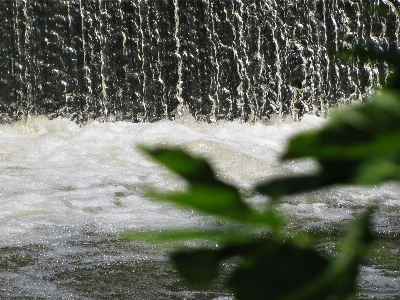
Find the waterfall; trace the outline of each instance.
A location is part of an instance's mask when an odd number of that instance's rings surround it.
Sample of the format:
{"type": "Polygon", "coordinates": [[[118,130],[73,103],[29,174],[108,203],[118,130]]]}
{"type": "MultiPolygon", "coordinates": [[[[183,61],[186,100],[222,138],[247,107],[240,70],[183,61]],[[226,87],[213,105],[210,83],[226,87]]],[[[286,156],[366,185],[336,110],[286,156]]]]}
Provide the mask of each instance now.
{"type": "MultiPolygon", "coordinates": [[[[196,211],[179,209],[147,198],[148,186],[155,187],[159,192],[185,189],[185,182],[136,151],[138,145],[179,147],[210,161],[219,179],[238,187],[250,207],[263,209],[268,200],[251,191],[259,180],[314,172],[319,168],[314,160],[283,161],[279,159],[291,137],[307,130],[319,128],[327,122],[323,117],[331,107],[365,99],[384,83],[390,71],[385,63],[340,60],[336,50],[359,44],[372,44],[378,49],[397,49],[400,23],[395,11],[400,7],[400,0],[64,0],[0,0],[0,124],[0,146],[0,299],[144,299],[148,300],[205,299],[233,299],[232,292],[224,288],[225,276],[203,291],[190,286],[178,276],[167,255],[175,244],[156,244],[140,240],[127,243],[117,235],[127,229],[142,231],[184,229],[224,228],[225,221],[207,217],[196,211]],[[272,118],[302,119],[298,122],[261,123],[272,118]],[[167,121],[187,117],[201,122],[173,122],[167,121]],[[219,120],[235,120],[217,125],[208,124],[219,120]]],[[[397,299],[400,292],[399,268],[394,256],[398,254],[400,186],[392,182],[385,185],[366,188],[340,186],[280,199],[277,209],[288,218],[288,231],[333,233],[332,239],[316,248],[327,255],[334,253],[335,236],[366,207],[379,202],[374,212],[373,232],[383,240],[374,251],[374,259],[363,262],[357,282],[361,299],[397,299]]],[[[221,268],[229,274],[235,261],[225,261],[221,268]]],[[[220,247],[212,242],[205,247],[220,247]]]]}
{"type": "Polygon", "coordinates": [[[368,1],[352,0],[242,0],[219,1],[197,0],[121,0],[117,1],[85,0],[1,0],[0,5],[1,16],[0,41],[1,57],[0,78],[0,122],[15,121],[29,115],[46,115],[52,118],[59,116],[70,118],[78,122],[85,122],[90,119],[107,120],[126,120],[135,122],[171,119],[186,110],[198,120],[213,121],[221,119],[250,121],[265,120],[275,115],[297,119],[304,113],[324,115],[329,107],[365,98],[378,88],[386,79],[389,68],[383,63],[365,63],[354,59],[344,62],[338,58],[337,50],[342,47],[349,48],[357,44],[372,44],[381,49],[398,48],[399,19],[395,12],[400,6],[399,1],[377,0],[368,1]]]}

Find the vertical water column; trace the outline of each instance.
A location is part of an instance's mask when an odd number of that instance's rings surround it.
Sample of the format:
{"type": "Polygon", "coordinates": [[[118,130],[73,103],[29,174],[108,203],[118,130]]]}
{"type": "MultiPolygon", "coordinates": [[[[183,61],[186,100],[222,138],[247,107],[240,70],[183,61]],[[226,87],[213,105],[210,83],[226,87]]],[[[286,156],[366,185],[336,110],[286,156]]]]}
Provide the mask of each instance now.
{"type": "Polygon", "coordinates": [[[144,19],[141,14],[140,2],[139,4],[134,1],[122,1],[121,4],[122,15],[121,26],[121,32],[123,39],[123,69],[124,75],[121,93],[122,102],[120,103],[119,114],[123,114],[120,119],[127,119],[136,122],[144,121],[146,108],[144,97],[145,92],[144,85],[145,78],[142,70],[144,69],[145,59],[143,55],[144,45],[145,41],[144,40],[143,25],[144,19]]]}
{"type": "Polygon", "coordinates": [[[212,3],[208,1],[187,1],[179,0],[175,2],[177,13],[177,18],[179,25],[176,38],[179,39],[179,63],[178,67],[180,96],[185,106],[187,106],[192,115],[198,120],[205,119],[209,116],[213,106],[219,100],[215,97],[216,91],[215,85],[220,82],[215,81],[216,65],[214,59],[213,36],[211,25],[212,23],[212,3]]]}
{"type": "MultiPolygon", "coordinates": [[[[370,2],[362,3],[362,16],[363,20],[360,20],[357,43],[368,43],[378,50],[398,49],[397,37],[399,21],[398,18],[394,12],[397,8],[389,1],[377,1],[375,2],[370,2]]],[[[361,93],[363,94],[370,93],[372,89],[384,83],[388,74],[388,68],[386,64],[382,62],[359,62],[357,70],[355,70],[357,82],[361,93]]],[[[351,7],[347,7],[347,11],[351,11],[351,7]]]]}
{"type": "MultiPolygon", "coordinates": [[[[238,71],[240,77],[239,84],[237,88],[237,118],[246,121],[250,119],[254,119],[254,115],[252,113],[248,95],[248,91],[250,83],[249,78],[247,74],[247,66],[249,59],[247,52],[248,46],[245,39],[245,26],[246,28],[245,19],[245,6],[242,2],[238,2],[233,11],[234,21],[237,25],[234,29],[235,43],[235,48],[234,53],[238,71]]],[[[264,67],[265,63],[263,60],[260,64],[264,67]]],[[[258,47],[260,47],[260,42],[258,47]]]]}
{"type": "MultiPolygon", "coordinates": [[[[59,58],[63,60],[63,71],[64,75],[61,81],[64,86],[65,103],[62,108],[58,110],[55,107],[56,115],[70,115],[74,120],[81,121],[85,121],[88,119],[87,114],[88,110],[96,110],[96,105],[93,99],[97,98],[98,89],[95,85],[99,82],[92,76],[99,73],[92,69],[95,65],[96,57],[91,55],[91,50],[92,46],[91,35],[86,29],[92,27],[91,16],[94,9],[92,1],[80,1],[78,2],[72,1],[64,3],[65,7],[57,12],[57,18],[61,21],[68,23],[63,25],[64,30],[57,35],[62,39],[62,51],[63,55],[59,58]]],[[[53,100],[56,105],[58,99],[54,97],[53,100]]],[[[92,114],[93,117],[100,114],[92,114]]],[[[52,81],[56,81],[55,77],[52,81]]],[[[60,6],[64,4],[60,3],[60,6]]]]}
{"type": "Polygon", "coordinates": [[[163,2],[159,2],[158,31],[159,29],[158,57],[160,64],[160,71],[157,79],[162,88],[160,98],[163,98],[163,118],[174,119],[178,105],[183,105],[182,90],[182,59],[180,53],[180,42],[181,38],[179,30],[180,28],[179,9],[178,0],[170,0],[163,2]]]}
{"type": "Polygon", "coordinates": [[[220,118],[232,119],[238,116],[237,106],[238,92],[238,87],[240,83],[240,76],[239,71],[238,58],[235,54],[236,39],[235,32],[237,32],[237,23],[233,22],[235,16],[234,12],[237,11],[239,5],[237,2],[220,1],[214,3],[213,9],[215,13],[214,24],[216,44],[217,45],[216,54],[218,62],[219,79],[218,96],[217,117],[220,118]]]}
{"type": "MultiPolygon", "coordinates": [[[[281,32],[283,25],[282,21],[278,17],[278,8],[272,2],[268,8],[271,12],[271,14],[266,14],[262,33],[264,36],[265,41],[264,43],[265,75],[267,82],[264,82],[262,86],[257,87],[255,84],[253,75],[251,78],[253,87],[251,93],[256,100],[256,107],[252,109],[256,112],[257,119],[261,119],[267,115],[279,114],[280,108],[280,99],[282,82],[281,73],[282,75],[280,61],[282,41],[281,32]],[[265,102],[260,100],[266,98],[265,102]],[[268,88],[264,88],[264,86],[268,86],[268,88]],[[261,97],[264,93],[265,97],[261,97]]],[[[252,22],[257,22],[256,17],[252,17],[252,22]]],[[[252,65],[248,72],[250,74],[251,70],[254,70],[252,65]]],[[[249,56],[253,55],[249,52],[249,56]]]]}
{"type": "Polygon", "coordinates": [[[24,27],[21,43],[23,43],[23,46],[20,51],[23,52],[21,62],[23,63],[22,78],[23,89],[24,97],[22,104],[24,108],[23,114],[35,113],[35,102],[37,98],[36,95],[37,91],[36,87],[37,77],[35,73],[36,66],[37,60],[35,59],[37,54],[32,52],[39,47],[35,47],[39,41],[38,36],[38,29],[34,28],[36,18],[31,18],[31,11],[34,12],[34,9],[28,1],[22,1],[22,12],[21,16],[24,27]]]}
{"type": "Polygon", "coordinates": [[[21,56],[19,45],[19,40],[21,37],[21,30],[17,21],[16,15],[19,13],[16,4],[10,2],[2,1],[0,4],[0,16],[3,21],[0,30],[0,36],[2,37],[0,40],[0,57],[13,57],[10,59],[0,59],[0,98],[5,100],[0,105],[0,110],[2,117],[7,119],[7,110],[10,105],[19,105],[11,102],[11,99],[19,99],[15,102],[21,102],[22,93],[20,83],[19,81],[22,75],[22,66],[19,60],[21,56]]]}
{"type": "Polygon", "coordinates": [[[329,83],[328,78],[329,60],[326,46],[327,40],[327,35],[325,23],[325,5],[324,1],[315,1],[313,8],[314,13],[310,15],[310,43],[309,48],[312,52],[311,79],[310,85],[312,91],[310,104],[311,104],[314,111],[318,114],[327,111],[328,107],[326,105],[326,96],[325,92],[328,88],[329,83]]]}
{"type": "MultiPolygon", "coordinates": [[[[76,15],[76,19],[74,24],[71,24],[70,31],[72,33],[75,24],[77,29],[80,28],[75,34],[71,34],[71,38],[76,40],[76,43],[82,45],[82,50],[78,54],[79,58],[75,73],[82,73],[78,84],[72,91],[71,100],[82,109],[74,109],[76,120],[80,120],[85,121],[92,118],[106,117],[109,110],[107,106],[108,99],[104,97],[107,96],[107,85],[104,54],[107,50],[105,43],[107,29],[103,27],[107,26],[106,15],[101,13],[105,8],[102,9],[101,2],[92,0],[80,0],[79,14],[76,15]]],[[[72,107],[69,104],[67,108],[72,107]]]]}
{"type": "Polygon", "coordinates": [[[122,18],[120,6],[120,2],[112,1],[99,1],[99,7],[100,33],[99,31],[100,45],[101,74],[102,90],[102,98],[104,110],[104,117],[114,117],[118,115],[122,102],[121,96],[123,89],[123,83],[125,76],[125,71],[123,67],[123,47],[122,18]]]}
{"type": "Polygon", "coordinates": [[[296,119],[305,113],[324,114],[330,107],[367,97],[383,83],[388,74],[388,66],[383,63],[362,62],[355,59],[345,62],[340,59],[336,51],[342,47],[349,48],[356,44],[372,44],[378,49],[394,49],[398,47],[399,18],[395,13],[398,3],[381,0],[368,1],[348,0],[286,0],[282,1],[230,0],[223,1],[149,0],[124,0],[118,1],[80,0],[60,1],[54,0],[5,0],[0,2],[2,25],[1,30],[0,110],[2,122],[18,119],[27,115],[44,114],[50,117],[64,116],[83,123],[90,119],[108,120],[153,121],[173,118],[186,107],[197,120],[214,121],[220,119],[250,121],[265,120],[274,115],[296,119]]]}

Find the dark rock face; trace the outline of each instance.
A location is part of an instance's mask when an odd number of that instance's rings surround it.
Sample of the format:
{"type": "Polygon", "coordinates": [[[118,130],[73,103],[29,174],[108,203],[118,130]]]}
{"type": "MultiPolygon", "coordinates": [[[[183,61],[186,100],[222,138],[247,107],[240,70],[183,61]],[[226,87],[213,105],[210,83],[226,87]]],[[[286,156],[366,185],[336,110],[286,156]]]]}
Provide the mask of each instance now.
{"type": "Polygon", "coordinates": [[[383,83],[389,71],[385,64],[360,62],[356,60],[345,62],[338,59],[336,51],[339,47],[350,47],[356,44],[371,43],[382,49],[398,48],[399,19],[394,12],[400,5],[399,0],[234,0],[228,1],[192,0],[122,0],[118,1],[82,0],[1,0],[0,5],[0,110],[3,122],[17,119],[29,114],[44,114],[51,117],[64,116],[83,123],[90,118],[139,121],[152,121],[165,118],[172,119],[185,106],[197,120],[238,119],[246,121],[267,119],[272,115],[297,117],[306,112],[322,114],[330,107],[367,96],[383,83]]]}

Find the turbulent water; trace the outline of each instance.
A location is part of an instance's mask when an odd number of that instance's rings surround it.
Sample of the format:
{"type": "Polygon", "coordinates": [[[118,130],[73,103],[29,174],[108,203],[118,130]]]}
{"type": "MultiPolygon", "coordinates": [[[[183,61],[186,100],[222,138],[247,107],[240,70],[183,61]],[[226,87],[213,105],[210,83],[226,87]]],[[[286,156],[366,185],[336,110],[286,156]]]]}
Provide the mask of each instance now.
{"type": "MultiPolygon", "coordinates": [[[[304,130],[321,126],[326,121],[316,116],[325,115],[330,107],[361,100],[375,91],[387,78],[388,66],[384,64],[339,59],[337,50],[367,43],[378,49],[398,49],[399,19],[395,12],[400,6],[398,0],[260,0],[198,1],[175,0],[67,0],[0,0],[0,123],[12,123],[0,125],[0,299],[207,299],[224,300],[233,298],[220,281],[205,290],[197,290],[180,279],[166,255],[173,245],[155,245],[142,242],[125,243],[117,235],[125,229],[141,230],[197,227],[219,222],[192,211],[185,211],[144,198],[143,189],[150,185],[165,190],[185,188],[185,183],[137,151],[137,144],[160,145],[177,145],[212,161],[220,177],[247,190],[261,179],[313,171],[318,167],[313,161],[281,162],[279,158],[290,136],[304,130]]],[[[399,185],[388,184],[368,189],[340,187],[284,199],[279,209],[288,215],[289,227],[304,230],[340,230],[371,202],[381,203],[374,218],[375,230],[385,241],[386,251],[396,254],[400,245],[396,239],[400,226],[399,185]]],[[[399,267],[381,253],[381,261],[368,261],[362,269],[359,283],[361,299],[397,299],[400,292],[399,267]]],[[[258,195],[246,199],[257,208],[267,200],[258,195]]],[[[222,267],[228,272],[233,266],[228,263],[222,267]]],[[[329,245],[323,245],[321,251],[330,251],[329,245]]]]}
{"type": "MultiPolygon", "coordinates": [[[[164,121],[142,124],[126,122],[104,123],[94,121],[82,127],[66,119],[49,120],[43,117],[32,118],[9,125],[0,125],[0,299],[220,299],[232,299],[231,294],[218,282],[207,290],[200,291],[186,285],[169,263],[166,255],[173,245],[155,245],[142,242],[127,243],[119,240],[118,234],[125,229],[147,230],[169,228],[192,228],[216,222],[192,211],[183,211],[171,206],[149,200],[143,196],[143,187],[151,185],[163,190],[185,188],[185,183],[137,151],[137,144],[156,145],[177,145],[212,161],[220,177],[245,189],[250,188],[261,179],[308,172],[317,168],[316,164],[309,160],[281,163],[279,158],[289,137],[301,131],[321,126],[326,120],[308,115],[300,123],[243,124],[236,122],[216,124],[164,121]]],[[[284,199],[281,208],[289,217],[291,227],[309,230],[342,227],[370,202],[381,202],[375,218],[375,231],[389,241],[387,247],[391,251],[397,251],[396,237],[400,228],[399,187],[394,184],[367,189],[341,187],[284,199]]],[[[400,292],[399,269],[389,263],[371,263],[364,267],[359,281],[363,299],[395,299],[400,292]]],[[[258,208],[267,200],[253,195],[248,201],[258,208]]],[[[232,267],[225,264],[227,272],[232,267]]]]}
{"type": "Polygon", "coordinates": [[[324,115],[329,107],[361,99],[371,94],[387,78],[388,68],[384,63],[363,62],[353,59],[346,61],[339,59],[337,51],[341,48],[350,48],[357,44],[367,44],[379,49],[398,49],[399,18],[395,12],[400,6],[399,0],[374,0],[370,1],[344,0],[229,0],[218,1],[198,0],[67,0],[0,0],[0,52],[0,121],[5,122],[36,114],[70,117],[81,123],[93,118],[109,120],[151,121],[163,119],[173,119],[186,106],[197,119],[212,122],[219,119],[236,120],[266,120],[272,115],[286,116],[296,119],[304,113],[324,115]]]}

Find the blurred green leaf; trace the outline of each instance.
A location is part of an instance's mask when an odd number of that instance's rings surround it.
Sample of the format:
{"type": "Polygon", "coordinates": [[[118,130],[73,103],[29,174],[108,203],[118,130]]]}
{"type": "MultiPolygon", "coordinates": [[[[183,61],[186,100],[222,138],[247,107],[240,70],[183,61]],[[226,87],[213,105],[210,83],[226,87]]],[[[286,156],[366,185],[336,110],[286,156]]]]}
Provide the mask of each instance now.
{"type": "Polygon", "coordinates": [[[261,212],[253,210],[243,201],[237,188],[219,180],[214,174],[210,166],[204,159],[193,157],[180,149],[151,149],[142,146],[141,149],[150,155],[155,159],[183,177],[188,181],[189,186],[186,192],[160,193],[154,190],[149,191],[148,196],[177,204],[184,207],[193,208],[202,212],[236,221],[267,225],[276,228],[284,224],[282,217],[272,210],[261,212]]]}
{"type": "Polygon", "coordinates": [[[355,221],[349,232],[342,241],[342,250],[336,259],[331,262],[310,248],[310,244],[303,248],[297,244],[269,238],[261,238],[235,243],[227,243],[222,247],[215,249],[205,249],[178,251],[171,256],[182,276],[192,283],[205,284],[215,279],[218,275],[219,265],[222,260],[236,256],[241,257],[240,263],[232,274],[229,284],[238,300],[250,299],[254,300],[263,299],[305,300],[336,299],[346,299],[354,294],[356,290],[356,280],[360,260],[364,255],[369,244],[374,240],[370,230],[370,210],[355,221]]]}
{"type": "Polygon", "coordinates": [[[350,295],[356,290],[356,277],[357,279],[359,265],[361,260],[366,253],[369,246],[374,239],[374,237],[371,231],[371,226],[370,217],[372,213],[372,209],[369,209],[353,222],[349,231],[342,241],[342,250],[339,255],[332,263],[326,274],[327,281],[324,285],[333,287],[338,299],[344,298],[344,296],[350,295]]]}
{"type": "Polygon", "coordinates": [[[364,257],[364,261],[374,264],[379,265],[384,268],[396,269],[400,269],[400,257],[398,254],[398,244],[399,242],[398,237],[390,237],[391,241],[386,240],[380,236],[379,239],[377,237],[375,242],[368,250],[368,251],[364,257]]]}
{"type": "Polygon", "coordinates": [[[186,192],[164,193],[159,193],[155,191],[150,191],[148,195],[155,198],[169,201],[180,205],[186,207],[194,208],[200,211],[236,220],[246,220],[251,213],[250,208],[242,201],[237,191],[233,187],[221,185],[216,187],[216,185],[210,186],[201,184],[197,184],[189,187],[186,192]]]}
{"type": "MultiPolygon", "coordinates": [[[[328,260],[312,249],[316,239],[328,238],[324,235],[291,234],[290,229],[282,230],[283,219],[275,210],[276,201],[269,201],[266,210],[262,212],[251,209],[242,199],[237,189],[233,186],[218,180],[209,164],[203,159],[192,156],[180,149],[153,149],[143,146],[139,147],[160,163],[187,180],[189,186],[186,192],[160,193],[153,190],[149,192],[150,196],[240,223],[235,227],[198,231],[186,230],[138,233],[126,232],[124,236],[128,240],[142,238],[152,240],[170,240],[183,239],[218,240],[222,245],[214,249],[203,249],[179,251],[171,256],[181,274],[191,282],[201,284],[208,283],[217,278],[221,261],[231,257],[241,257],[240,261],[229,282],[238,300],[278,299],[291,300],[349,299],[356,291],[356,280],[361,259],[366,255],[374,238],[371,232],[370,216],[373,210],[368,210],[357,219],[341,242],[341,250],[335,259],[328,260]],[[262,231],[260,225],[268,225],[268,231],[262,231]]],[[[352,108],[338,111],[322,129],[304,133],[292,139],[283,159],[314,158],[320,165],[320,169],[312,175],[299,176],[277,179],[259,184],[256,189],[259,193],[272,196],[272,200],[284,195],[303,192],[335,184],[377,184],[393,179],[400,180],[400,55],[397,49],[379,50],[372,46],[356,46],[353,50],[341,50],[342,55],[350,57],[356,56],[362,61],[373,60],[390,64],[391,70],[386,86],[367,102],[352,108]]],[[[386,13],[388,7],[382,4],[380,13],[386,13]]]]}
{"type": "Polygon", "coordinates": [[[171,258],[173,260],[182,276],[186,278],[190,283],[204,284],[216,278],[221,261],[228,258],[236,256],[245,256],[257,249],[261,247],[264,249],[275,249],[277,244],[274,240],[261,238],[259,239],[253,239],[245,242],[237,243],[228,243],[217,249],[207,249],[185,250],[178,251],[172,254],[171,258]]]}
{"type": "MultiPolygon", "coordinates": [[[[253,249],[254,255],[247,255],[241,264],[234,273],[230,281],[230,285],[234,292],[237,299],[242,300],[252,299],[253,300],[278,299],[296,289],[313,280],[323,272],[328,265],[328,261],[313,250],[303,249],[288,244],[284,244],[279,247],[277,247],[271,251],[257,251],[257,248],[253,249]]],[[[324,298],[307,298],[319,300],[324,298]]]]}
{"type": "MultiPolygon", "coordinates": [[[[391,67],[391,71],[382,89],[392,91],[400,91],[400,51],[396,48],[387,49],[385,50],[377,49],[377,46],[373,44],[367,45],[357,45],[351,50],[345,49],[341,49],[339,52],[343,58],[348,58],[357,57],[362,61],[370,61],[385,62],[391,67]]],[[[399,13],[397,10],[397,14],[399,13]]]]}
{"type": "Polygon", "coordinates": [[[358,173],[356,175],[354,179],[354,184],[369,185],[379,184],[389,180],[400,180],[400,164],[396,161],[388,159],[379,158],[375,159],[368,160],[362,163],[358,169],[358,173]]]}
{"type": "Polygon", "coordinates": [[[399,53],[397,49],[382,50],[378,50],[375,45],[371,44],[369,45],[356,45],[352,50],[346,49],[340,49],[339,52],[342,56],[346,58],[353,57],[357,57],[363,61],[368,61],[368,60],[388,63],[397,68],[400,64],[400,57],[399,53]]]}
{"type": "Polygon", "coordinates": [[[277,197],[296,193],[305,192],[335,184],[342,183],[347,183],[354,178],[354,174],[356,173],[358,166],[357,164],[351,161],[323,161],[321,171],[313,175],[297,176],[282,178],[280,178],[262,183],[256,186],[256,190],[262,194],[277,197]]]}
{"type": "Polygon", "coordinates": [[[238,228],[234,227],[235,228],[228,228],[225,230],[216,230],[212,229],[208,230],[174,230],[152,231],[139,232],[137,231],[126,231],[121,235],[125,240],[130,241],[137,240],[156,241],[193,240],[210,240],[217,241],[220,243],[246,243],[252,241],[254,238],[254,232],[244,230],[243,227],[238,228]]]}
{"type": "Polygon", "coordinates": [[[198,250],[184,251],[176,252],[170,256],[177,267],[182,276],[183,276],[190,282],[200,284],[204,284],[209,282],[213,280],[218,276],[219,262],[218,252],[213,250],[203,249],[198,250]]]}
{"type": "Polygon", "coordinates": [[[296,291],[283,297],[282,300],[334,299],[347,299],[355,294],[356,290],[356,280],[361,259],[363,258],[374,238],[371,229],[370,216],[373,209],[369,209],[354,222],[346,236],[342,240],[342,249],[339,254],[319,276],[296,291]]]}
{"type": "Polygon", "coordinates": [[[286,224],[284,216],[280,214],[275,210],[273,206],[267,206],[266,210],[262,212],[254,211],[253,212],[249,217],[247,221],[249,223],[257,224],[262,225],[266,225],[275,230],[279,230],[281,228],[286,224]]]}
{"type": "Polygon", "coordinates": [[[262,194],[270,195],[276,198],[285,195],[307,191],[318,188],[322,186],[326,183],[326,179],[321,175],[312,175],[308,176],[297,176],[285,178],[278,179],[260,184],[255,189],[262,194]]]}
{"type": "Polygon", "coordinates": [[[372,156],[387,154],[399,153],[400,147],[400,95],[396,93],[382,92],[380,94],[373,97],[370,102],[362,104],[356,107],[342,110],[336,113],[324,128],[320,130],[305,133],[293,138],[290,142],[286,153],[284,154],[283,159],[288,159],[308,157],[314,157],[320,160],[352,160],[368,158],[372,156]]]}
{"type": "Polygon", "coordinates": [[[230,187],[213,187],[198,185],[189,188],[186,192],[164,193],[159,193],[155,191],[150,191],[148,194],[149,197],[156,198],[178,204],[183,207],[193,208],[201,212],[240,222],[247,222],[255,224],[266,225],[276,228],[284,225],[283,217],[273,211],[258,212],[249,208],[241,199],[237,191],[230,187]]]}
{"type": "Polygon", "coordinates": [[[145,152],[149,155],[155,160],[168,168],[172,171],[178,174],[187,180],[191,184],[195,184],[220,185],[221,183],[216,177],[214,173],[209,165],[204,159],[192,156],[188,154],[184,151],[180,149],[174,148],[167,149],[163,148],[151,148],[142,145],[138,148],[145,152]]]}
{"type": "Polygon", "coordinates": [[[400,94],[392,92],[383,91],[373,97],[371,101],[350,109],[341,110],[335,114],[325,127],[319,130],[303,133],[291,140],[283,159],[289,159],[311,157],[316,159],[321,166],[320,171],[313,175],[291,177],[273,180],[269,182],[259,184],[256,188],[260,193],[276,197],[296,193],[303,192],[335,184],[378,184],[391,179],[400,179],[400,94]]]}

